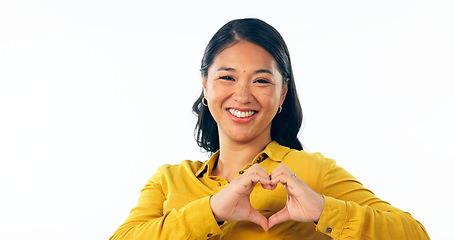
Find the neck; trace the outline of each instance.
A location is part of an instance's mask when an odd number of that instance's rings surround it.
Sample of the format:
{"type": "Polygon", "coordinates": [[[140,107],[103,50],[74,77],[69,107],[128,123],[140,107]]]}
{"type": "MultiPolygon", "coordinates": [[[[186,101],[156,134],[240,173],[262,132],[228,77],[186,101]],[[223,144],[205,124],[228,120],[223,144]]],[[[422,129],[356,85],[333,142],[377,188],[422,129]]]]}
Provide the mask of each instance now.
{"type": "Polygon", "coordinates": [[[217,164],[212,174],[224,178],[230,182],[240,170],[242,170],[245,166],[253,161],[255,156],[261,152],[271,141],[271,138],[264,139],[260,139],[252,141],[253,142],[244,143],[222,140],[220,137],[220,151],[217,164]]]}

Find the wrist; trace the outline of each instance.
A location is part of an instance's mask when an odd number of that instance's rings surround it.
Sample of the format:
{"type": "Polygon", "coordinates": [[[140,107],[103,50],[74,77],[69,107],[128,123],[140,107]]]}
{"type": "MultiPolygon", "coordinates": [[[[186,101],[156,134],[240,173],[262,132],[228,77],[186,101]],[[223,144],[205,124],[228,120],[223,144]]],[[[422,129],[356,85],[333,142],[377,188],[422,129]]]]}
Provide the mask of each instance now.
{"type": "MultiPolygon", "coordinates": [[[[217,201],[215,200],[214,202],[214,195],[211,195],[209,199],[210,206],[212,211],[212,213],[214,217],[217,222],[217,223],[224,222],[224,220],[223,222],[220,218],[219,219],[215,213],[214,209],[216,205],[216,204],[213,203],[217,201]]],[[[218,225],[220,225],[219,223],[218,225]]]]}
{"type": "Polygon", "coordinates": [[[319,204],[319,210],[317,216],[314,220],[315,224],[316,222],[316,225],[319,220],[322,214],[324,208],[325,200],[323,195],[319,195],[321,200],[320,199],[318,206],[319,204]]]}

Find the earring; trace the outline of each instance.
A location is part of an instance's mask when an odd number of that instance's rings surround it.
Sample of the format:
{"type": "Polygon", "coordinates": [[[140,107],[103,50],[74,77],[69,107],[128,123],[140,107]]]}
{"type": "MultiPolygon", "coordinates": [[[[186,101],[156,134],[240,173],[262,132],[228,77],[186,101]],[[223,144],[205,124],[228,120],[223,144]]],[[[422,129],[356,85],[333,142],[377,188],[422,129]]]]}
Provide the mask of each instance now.
{"type": "Polygon", "coordinates": [[[203,101],[201,101],[204,106],[208,106],[208,101],[205,96],[202,100],[203,101]],[[204,101],[205,99],[205,103],[204,101]]]}
{"type": "Polygon", "coordinates": [[[281,104],[278,111],[278,115],[280,112],[281,114],[282,108],[281,104]]]}

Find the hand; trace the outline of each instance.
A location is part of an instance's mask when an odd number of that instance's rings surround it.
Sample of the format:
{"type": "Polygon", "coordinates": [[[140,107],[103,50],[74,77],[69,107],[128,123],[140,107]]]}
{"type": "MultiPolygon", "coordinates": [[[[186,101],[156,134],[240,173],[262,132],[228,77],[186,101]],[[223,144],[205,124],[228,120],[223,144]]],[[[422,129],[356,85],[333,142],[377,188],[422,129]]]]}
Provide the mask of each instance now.
{"type": "Polygon", "coordinates": [[[278,183],[281,183],[288,195],[285,207],[280,211],[269,217],[268,222],[268,229],[279,223],[291,220],[302,222],[309,222],[318,221],[322,213],[324,206],[324,198],[319,194],[315,192],[304,182],[293,174],[291,170],[283,164],[280,164],[270,175],[272,188],[274,189],[278,183]]]}
{"type": "Polygon", "coordinates": [[[252,207],[250,201],[250,195],[256,184],[260,182],[263,188],[271,190],[275,189],[277,184],[271,185],[270,177],[264,168],[258,164],[254,164],[240,176],[236,178],[228,185],[223,189],[211,197],[210,202],[211,208],[216,220],[219,221],[250,221],[259,225],[267,232],[269,228],[267,218],[265,217],[252,207]]]}

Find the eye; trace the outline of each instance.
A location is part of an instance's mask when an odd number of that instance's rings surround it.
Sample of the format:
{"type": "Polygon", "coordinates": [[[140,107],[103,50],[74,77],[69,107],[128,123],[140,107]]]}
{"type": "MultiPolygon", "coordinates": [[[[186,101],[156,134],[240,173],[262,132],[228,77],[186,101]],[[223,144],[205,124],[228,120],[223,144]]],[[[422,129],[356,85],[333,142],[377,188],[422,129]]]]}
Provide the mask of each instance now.
{"type": "Polygon", "coordinates": [[[270,81],[266,79],[258,79],[254,81],[255,83],[266,84],[270,83],[270,81]]]}
{"type": "Polygon", "coordinates": [[[220,79],[222,79],[230,81],[235,81],[233,77],[229,76],[221,76],[220,79]]]}

